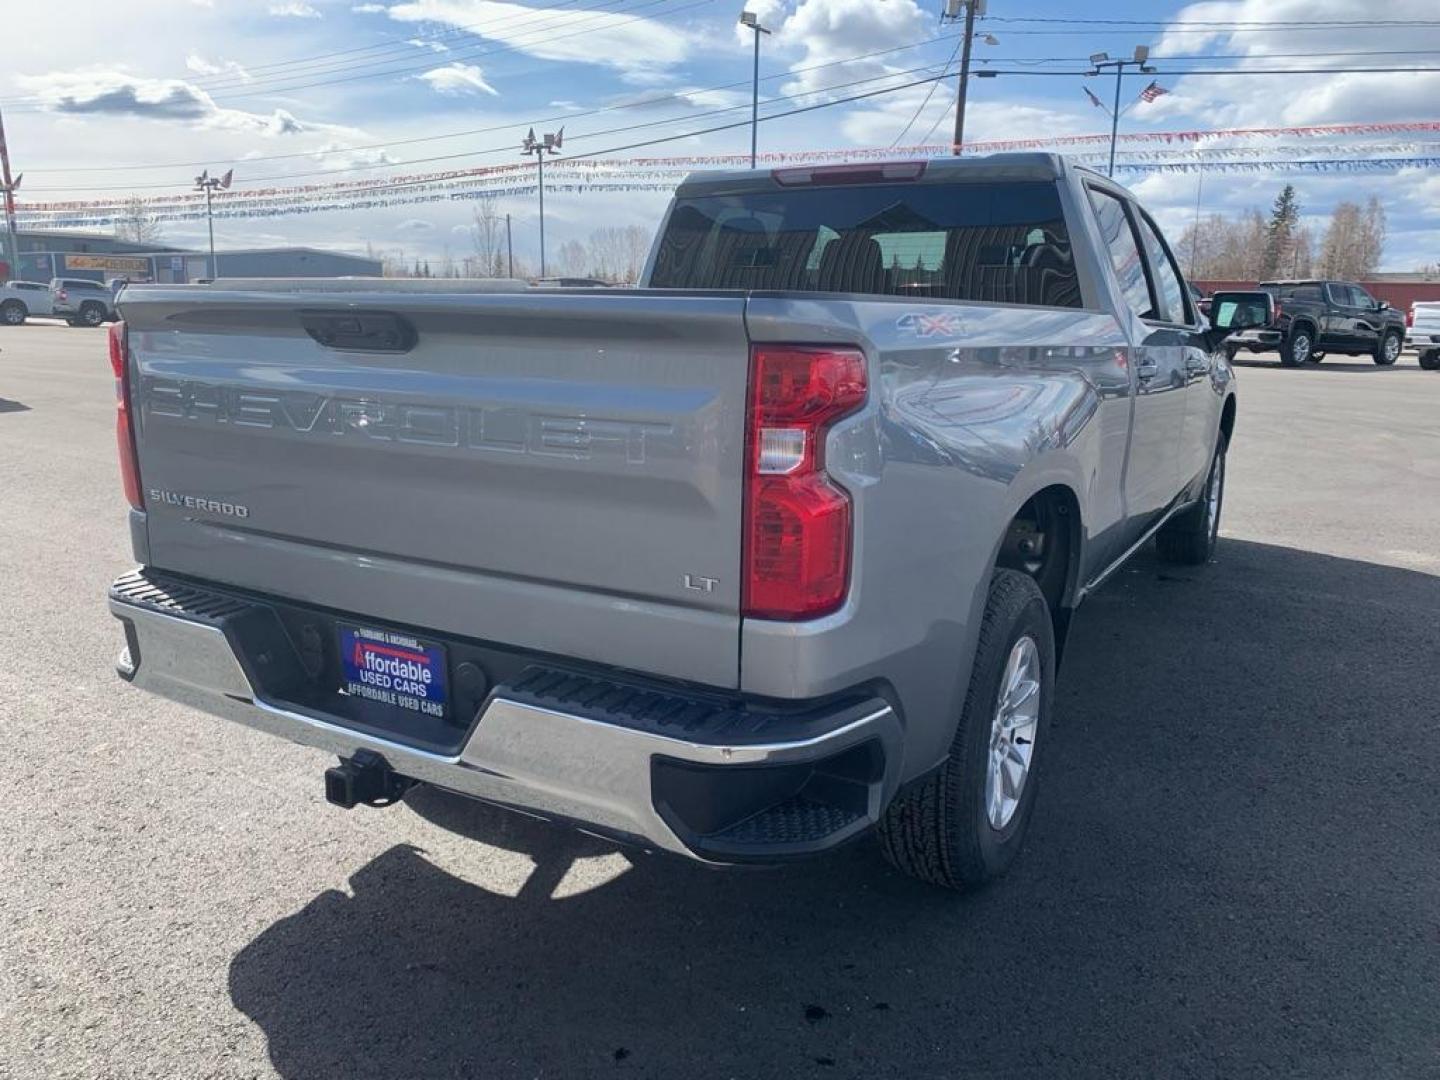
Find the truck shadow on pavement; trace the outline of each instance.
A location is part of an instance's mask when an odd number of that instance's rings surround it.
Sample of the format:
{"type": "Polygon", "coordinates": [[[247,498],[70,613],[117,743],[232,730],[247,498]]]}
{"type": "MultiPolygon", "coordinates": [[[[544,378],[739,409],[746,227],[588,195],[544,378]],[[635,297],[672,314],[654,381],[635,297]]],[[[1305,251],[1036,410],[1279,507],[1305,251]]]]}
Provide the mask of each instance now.
{"type": "Polygon", "coordinates": [[[29,411],[29,407],[18,401],[7,399],[0,397],[0,414],[29,411]]]}
{"type": "Polygon", "coordinates": [[[295,913],[266,928],[232,960],[231,999],[266,1032],[273,1067],[284,1077],[798,1076],[1353,1075],[1384,1061],[1389,1075],[1416,1075],[1435,1062],[1440,861],[1432,857],[1440,810],[1433,791],[1440,760],[1440,576],[1226,539],[1218,565],[1181,572],[1142,556],[1081,610],[1066,662],[1042,795],[1027,849],[1008,878],[964,898],[916,885],[887,869],[869,842],[818,861],[771,871],[713,872],[674,858],[630,854],[630,869],[581,894],[551,898],[574,859],[615,849],[509,813],[428,792],[414,801],[419,813],[477,840],[529,855],[537,869],[513,898],[459,879],[412,846],[395,846],[295,913]]]}

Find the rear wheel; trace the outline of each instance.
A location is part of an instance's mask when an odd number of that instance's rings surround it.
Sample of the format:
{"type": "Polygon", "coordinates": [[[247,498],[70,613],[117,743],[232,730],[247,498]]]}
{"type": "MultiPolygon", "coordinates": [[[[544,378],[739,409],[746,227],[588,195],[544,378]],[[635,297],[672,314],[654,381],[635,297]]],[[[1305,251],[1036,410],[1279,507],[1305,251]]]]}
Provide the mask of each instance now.
{"type": "Polygon", "coordinates": [[[1049,609],[1037,584],[1027,573],[997,568],[992,579],[966,698],[948,758],[941,768],[895,799],[880,821],[879,833],[884,855],[899,870],[921,880],[956,890],[978,886],[1005,872],[1020,849],[1036,797],[1038,752],[1045,747],[1055,676],[1054,639],[1049,609]]]}
{"type": "Polygon", "coordinates": [[[10,326],[22,325],[26,320],[28,312],[24,304],[17,300],[9,300],[0,305],[0,322],[10,326]]]}
{"type": "Polygon", "coordinates": [[[1226,454],[1225,440],[1222,434],[1219,439],[1202,498],[1196,505],[1177,515],[1164,525],[1157,534],[1157,552],[1164,561],[1185,565],[1202,565],[1213,557],[1218,537],[1218,528],[1223,502],[1226,454]]]}
{"type": "Polygon", "coordinates": [[[1374,361],[1377,365],[1390,366],[1394,364],[1400,355],[1403,345],[1402,337],[1398,332],[1390,331],[1382,337],[1373,356],[1374,361]]]}
{"type": "Polygon", "coordinates": [[[1305,326],[1292,331],[1282,344],[1280,351],[1281,363],[1285,366],[1299,366],[1309,361],[1313,352],[1314,340],[1311,331],[1305,326]]]}
{"type": "Polygon", "coordinates": [[[1419,359],[1419,364],[1422,369],[1427,370],[1440,370],[1440,351],[1432,351],[1420,354],[1419,359]]]}
{"type": "Polygon", "coordinates": [[[88,327],[97,327],[103,322],[106,314],[105,309],[102,305],[95,303],[87,303],[81,306],[79,314],[79,324],[88,327]]]}

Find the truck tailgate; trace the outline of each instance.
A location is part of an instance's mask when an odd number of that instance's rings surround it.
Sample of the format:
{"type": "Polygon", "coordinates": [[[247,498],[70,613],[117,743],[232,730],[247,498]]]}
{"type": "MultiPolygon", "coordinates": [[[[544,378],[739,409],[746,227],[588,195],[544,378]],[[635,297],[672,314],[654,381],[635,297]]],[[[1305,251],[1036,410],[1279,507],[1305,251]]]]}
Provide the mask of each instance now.
{"type": "Polygon", "coordinates": [[[742,483],[748,352],[742,296],[603,291],[428,292],[390,291],[380,286],[222,282],[212,287],[128,289],[120,306],[129,329],[138,450],[151,565],[386,621],[729,687],[738,683],[742,483]]]}

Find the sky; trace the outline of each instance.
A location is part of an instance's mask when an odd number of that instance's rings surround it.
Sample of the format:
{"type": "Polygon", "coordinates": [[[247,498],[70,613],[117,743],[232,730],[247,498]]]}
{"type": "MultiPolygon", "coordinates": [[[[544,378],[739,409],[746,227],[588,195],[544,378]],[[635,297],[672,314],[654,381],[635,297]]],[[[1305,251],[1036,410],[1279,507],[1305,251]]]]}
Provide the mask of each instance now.
{"type": "MultiPolygon", "coordinates": [[[[566,151],[593,151],[673,135],[681,138],[619,155],[735,154],[749,149],[748,126],[696,135],[692,131],[748,119],[753,34],[736,23],[745,5],[773,32],[761,40],[761,98],[780,112],[939,74],[955,53],[958,27],[939,19],[944,0],[124,0],[70,0],[56,5],[12,0],[6,11],[6,62],[0,93],[14,172],[24,172],[23,197],[50,200],[183,194],[201,167],[235,170],[235,188],[321,183],[517,162],[524,132],[564,130],[566,151]]],[[[1109,103],[1114,80],[1079,75],[1092,52],[1121,56],[1148,44],[1167,94],[1148,104],[1134,99],[1151,76],[1127,76],[1122,133],[1440,119],[1440,8],[1425,0],[1220,0],[1191,4],[1116,0],[1103,6],[1068,0],[991,0],[978,27],[974,66],[1001,74],[970,80],[966,141],[1104,132],[1110,118],[1085,97],[1086,86],[1109,103]],[[1263,67],[1278,74],[1172,74],[1186,67],[1218,72],[1263,67]],[[1335,72],[1356,66],[1434,68],[1431,72],[1335,72]]],[[[1409,270],[1440,261],[1440,170],[1415,169],[1385,174],[1277,174],[1124,173],[1123,177],[1174,239],[1197,214],[1267,208],[1286,181],[1295,183],[1305,219],[1321,226],[1338,200],[1381,197],[1389,215],[1390,237],[1382,270],[1409,270]]],[[[218,247],[304,245],[356,252],[371,247],[431,261],[470,254],[469,204],[460,202],[216,222],[218,247]]],[[[762,123],[761,151],[862,147],[947,141],[956,82],[948,79],[762,123]]],[[[548,251],[603,225],[656,225],[666,203],[664,191],[553,195],[545,200],[548,251]]],[[[1269,147],[1269,156],[1373,156],[1373,143],[1419,145],[1390,152],[1414,157],[1440,154],[1440,134],[1370,137],[1349,151],[1334,136],[1225,141],[1269,147]]],[[[517,254],[534,262],[538,241],[535,199],[499,198],[498,209],[513,216],[517,254]]],[[[167,223],[166,242],[203,247],[204,223],[167,223]]]]}

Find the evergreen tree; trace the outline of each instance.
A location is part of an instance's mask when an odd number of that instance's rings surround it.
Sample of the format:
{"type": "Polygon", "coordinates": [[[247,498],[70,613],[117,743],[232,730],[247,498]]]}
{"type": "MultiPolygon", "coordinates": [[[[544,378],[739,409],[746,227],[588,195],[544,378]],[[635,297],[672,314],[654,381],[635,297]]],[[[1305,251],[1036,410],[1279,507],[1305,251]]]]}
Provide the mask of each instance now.
{"type": "Polygon", "coordinates": [[[1287,183],[1276,199],[1266,229],[1261,268],[1261,279],[1280,276],[1291,269],[1299,222],[1299,209],[1293,185],[1287,183]]]}

